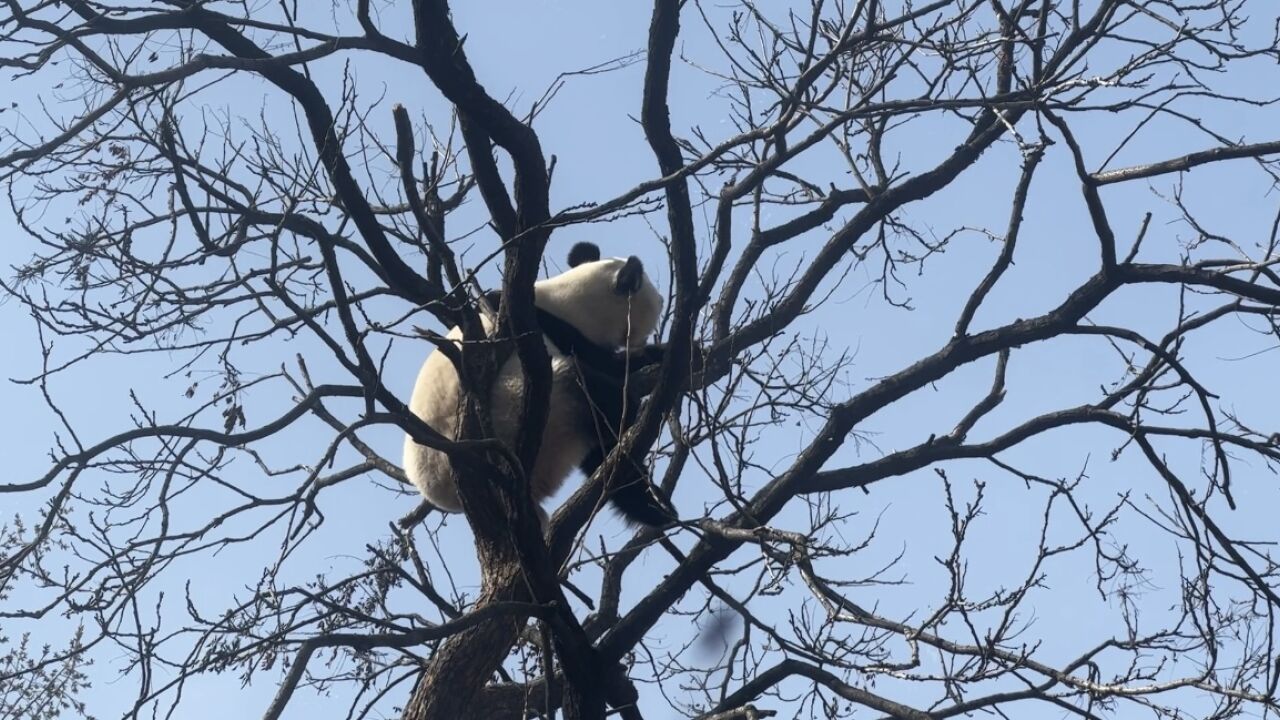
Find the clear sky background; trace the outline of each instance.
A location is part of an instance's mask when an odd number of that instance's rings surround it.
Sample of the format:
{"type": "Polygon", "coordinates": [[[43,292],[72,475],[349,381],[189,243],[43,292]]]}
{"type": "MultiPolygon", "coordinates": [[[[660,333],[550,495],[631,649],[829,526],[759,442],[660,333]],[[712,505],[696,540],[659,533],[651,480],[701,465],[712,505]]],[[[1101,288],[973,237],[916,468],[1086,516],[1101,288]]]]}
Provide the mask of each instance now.
{"type": "MultiPolygon", "coordinates": [[[[909,271],[889,292],[911,310],[885,303],[875,268],[854,268],[831,292],[831,300],[793,329],[853,354],[838,400],[930,353],[948,340],[961,304],[999,252],[999,245],[979,232],[962,232],[917,275],[909,271]]],[[[587,0],[504,2],[455,2],[455,20],[477,74],[491,94],[524,111],[564,71],[579,69],[644,49],[649,10],[646,4],[587,0]]],[[[611,74],[572,78],[535,124],[546,152],[557,156],[552,209],[613,196],[658,173],[638,124],[642,63],[611,74]]],[[[902,619],[931,613],[947,577],[933,557],[948,552],[948,521],[939,480],[930,470],[833,498],[856,516],[846,528],[852,540],[879,522],[877,544],[827,572],[863,577],[903,553],[889,577],[910,581],[898,586],[849,590],[852,599],[902,619]]],[[[974,326],[983,328],[1050,309],[1096,268],[1096,245],[1065,146],[1052,147],[1034,183],[1014,267],[992,292],[974,326]]],[[[182,392],[213,365],[196,366],[194,376],[164,379],[177,360],[163,354],[103,358],[62,374],[50,390],[75,420],[80,439],[91,443],[129,425],[131,389],[162,414],[178,418],[191,405],[182,392]]],[[[971,435],[983,440],[1037,413],[1094,399],[1122,368],[1114,352],[1098,339],[1070,339],[1018,349],[1010,362],[1008,398],[971,435]]],[[[973,498],[977,480],[987,483],[987,511],[968,540],[969,580],[974,588],[1006,587],[1020,580],[1032,558],[1045,494],[977,462],[947,466],[961,500],[973,498]]],[[[1081,429],[1045,435],[1003,456],[1023,469],[1054,478],[1088,474],[1082,493],[1101,513],[1126,490],[1141,508],[1165,499],[1168,492],[1132,451],[1113,461],[1109,453],[1123,441],[1111,430],[1081,429]]],[[[1224,327],[1191,342],[1192,367],[1229,408],[1259,428],[1280,430],[1279,353],[1245,327],[1224,327]]],[[[412,509],[416,501],[359,478],[320,496],[326,522],[305,551],[290,558],[282,572],[300,578],[357,567],[365,545],[388,537],[387,523],[412,509]]],[[[1040,642],[1047,662],[1077,655],[1081,637],[1103,637],[1118,627],[1119,604],[1096,593],[1091,555],[1081,554],[1051,563],[1045,585],[1027,600],[1029,638],[1040,642]]],[[[993,360],[974,364],[870,418],[831,466],[865,460],[946,432],[990,386],[993,360]]],[[[941,238],[960,228],[984,228],[1002,234],[1019,165],[1017,147],[1002,142],[951,187],[901,213],[902,219],[941,238]]],[[[1247,160],[1201,168],[1183,178],[1182,193],[1215,231],[1252,250],[1268,235],[1277,205],[1267,177],[1247,160]]],[[[697,124],[713,140],[733,135],[716,92],[719,83],[698,68],[722,63],[701,22],[687,10],[670,102],[677,134],[697,124]]],[[[1180,178],[1169,176],[1102,191],[1124,248],[1148,211],[1154,215],[1143,259],[1174,262],[1193,233],[1166,199],[1180,178]]],[[[0,396],[11,479],[18,482],[44,473],[57,421],[32,385],[2,383],[0,396]]],[[[390,137],[390,106],[397,102],[443,126],[447,112],[426,78],[383,63],[351,57],[362,102],[375,103],[373,125],[390,137]]],[[[257,579],[259,550],[244,549],[173,566],[169,588],[171,609],[186,581],[205,610],[218,611],[257,579]]],[[[571,229],[555,234],[546,256],[552,273],[575,240],[594,239],[608,255],[640,254],[662,289],[671,285],[655,232],[664,232],[661,216],[571,229]]],[[[180,718],[254,717],[264,712],[280,674],[279,667],[258,675],[246,688],[233,676],[199,678],[185,687],[180,718]]],[[[1142,605],[1154,618],[1177,600],[1177,549],[1135,512],[1126,509],[1114,539],[1152,568],[1142,605]]],[[[1235,536],[1274,540],[1275,477],[1262,466],[1238,465],[1235,485],[1240,511],[1214,510],[1235,536]]],[[[1090,317],[1161,335],[1176,319],[1176,294],[1162,287],[1122,292],[1090,317]]],[[[0,303],[0,326],[8,348],[0,354],[0,376],[21,380],[40,369],[33,324],[17,302],[0,303]]],[[[1145,138],[1128,146],[1108,167],[1146,162],[1208,147],[1211,141],[1183,126],[1156,121],[1145,138]]],[[[1258,142],[1280,137],[1280,113],[1275,108],[1205,107],[1204,119],[1229,137],[1258,142]]],[[[942,120],[907,135],[891,150],[915,171],[931,165],[963,139],[965,127],[942,120]]],[[[122,655],[106,648],[95,655],[94,687],[85,697],[98,717],[115,717],[137,691],[131,678],[115,679],[122,655]]],[[[259,82],[237,82],[208,94],[209,109],[292,120],[287,108],[259,82]]],[[[343,381],[311,337],[262,345],[241,358],[245,371],[265,373],[303,352],[324,379],[343,381]]],[[[784,469],[812,435],[810,426],[789,424],[767,431],[753,450],[758,464],[784,469]]],[[[1094,168],[1132,127],[1133,117],[1095,117],[1074,126],[1094,168]]],[[[475,561],[465,522],[458,516],[446,520],[442,548],[458,586],[475,587],[475,561]]],[[[407,395],[427,347],[397,341],[388,357],[387,373],[407,395]]],[[[16,231],[6,208],[0,210],[0,267],[16,266],[38,250],[35,241],[16,231]]],[[[633,602],[671,567],[665,554],[649,553],[632,572],[624,603],[633,602]]],[[[346,701],[302,689],[285,717],[331,717],[346,701]]],[[[692,468],[675,499],[682,515],[695,518],[714,494],[692,468]]],[[[1227,88],[1277,87],[1274,67],[1258,63],[1224,79],[1227,88]]],[[[699,631],[680,617],[657,627],[652,646],[676,648],[699,631]]],[[[312,431],[329,440],[321,425],[306,423],[267,447],[279,459],[289,458],[312,431]]],[[[918,707],[927,706],[939,690],[881,682],[877,689],[918,707]]],[[[804,262],[827,237],[819,230],[776,257],[784,269],[804,262]]],[[[10,635],[29,629],[52,642],[69,630],[69,620],[54,618],[4,627],[10,635]]],[[[12,100],[25,110],[54,97],[50,89],[28,81],[11,85],[12,100]]],[[[364,435],[389,458],[399,459],[400,435],[388,427],[364,435]]],[[[250,426],[275,415],[286,396],[260,397],[249,409],[250,426]]],[[[453,234],[483,221],[483,208],[476,197],[451,221],[453,234]]],[[[38,113],[0,113],[0,127],[27,136],[38,113]]],[[[47,497],[4,497],[3,515],[32,513],[47,497]]],[[[766,606],[783,626],[802,590],[794,588],[766,606]]],[[[814,162],[801,168],[845,187],[851,182],[837,166],[814,162]]],[[[654,687],[643,687],[646,717],[672,714],[654,687]]],[[[615,547],[626,539],[621,525],[611,518],[592,527],[615,547]]],[[[1195,465],[1197,446],[1162,446],[1184,469],[1195,465]]],[[[700,207],[700,238],[709,237],[712,209],[700,207]]],[[[1273,20],[1259,17],[1246,33],[1269,34],[1273,20]]],[[[804,517],[799,507],[775,521],[781,528],[804,517]]],[[[1078,532],[1063,514],[1060,540],[1078,532]]],[[[316,65],[333,76],[342,59],[316,65]]],[[[71,353],[76,342],[59,339],[58,352],[71,353]]],[[[38,594],[21,590],[13,601],[26,602],[38,594]]],[[[264,482],[246,465],[245,482],[264,482]]],[[[393,12],[382,26],[397,36],[393,12]]],[[[328,20],[304,17],[305,23],[326,28],[328,20]]],[[[684,606],[702,602],[695,591],[684,606]]],[[[404,702],[408,685],[392,699],[404,702]]]]}

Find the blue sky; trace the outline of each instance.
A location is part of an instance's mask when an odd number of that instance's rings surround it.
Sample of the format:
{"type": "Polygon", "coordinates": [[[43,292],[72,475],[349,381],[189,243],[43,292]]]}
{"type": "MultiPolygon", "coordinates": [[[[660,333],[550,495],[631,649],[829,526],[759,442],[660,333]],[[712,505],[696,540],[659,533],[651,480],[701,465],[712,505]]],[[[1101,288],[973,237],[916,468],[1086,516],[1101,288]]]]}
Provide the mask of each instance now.
{"type": "MultiPolygon", "coordinates": [[[[855,267],[831,292],[830,302],[795,325],[794,331],[851,352],[845,396],[939,348],[951,334],[958,308],[999,252],[999,245],[980,233],[963,231],[918,274],[910,269],[890,292],[911,311],[884,303],[874,267],[855,267]]],[[[455,18],[477,74],[491,94],[525,110],[562,73],[642,50],[649,19],[644,3],[538,2],[456,2],[455,18]]],[[[571,79],[535,123],[546,152],[557,156],[552,209],[610,197],[657,173],[637,121],[642,64],[612,73],[571,79]]],[[[832,575],[866,576],[902,552],[889,577],[910,579],[905,585],[850,590],[853,599],[900,618],[928,616],[947,576],[933,558],[947,551],[948,521],[938,476],[927,470],[833,499],[856,515],[843,530],[856,539],[878,518],[878,541],[867,551],[827,569],[832,575]]],[[[1052,146],[1034,183],[1014,266],[991,294],[974,327],[987,327],[1047,310],[1096,268],[1096,245],[1065,146],[1052,146]]],[[[973,594],[1018,582],[1030,561],[1045,496],[985,463],[950,464],[947,470],[961,501],[974,497],[977,480],[987,483],[987,506],[965,548],[973,594]]],[[[1008,398],[972,434],[987,438],[1035,414],[1093,399],[1121,368],[1115,353],[1098,339],[1078,338],[1019,348],[1010,362],[1008,398]]],[[[163,379],[176,354],[105,358],[64,373],[50,388],[89,443],[128,424],[131,388],[153,408],[179,416],[190,406],[182,391],[201,375],[163,379]]],[[[1161,484],[1132,451],[1113,461],[1109,453],[1123,441],[1111,431],[1084,429],[1041,436],[1002,457],[1023,469],[1055,478],[1088,473],[1080,494],[1102,512],[1126,489],[1139,505],[1168,504],[1161,484]]],[[[411,509],[416,500],[387,492],[362,479],[335,487],[320,497],[327,522],[281,572],[296,578],[357,568],[365,544],[387,538],[387,523],[411,509]]],[[[1186,353],[1224,405],[1260,427],[1280,429],[1280,383],[1271,382],[1279,355],[1246,327],[1225,325],[1191,341],[1186,353]]],[[[994,362],[982,360],[874,415],[858,432],[867,442],[846,444],[831,465],[852,464],[947,431],[989,387],[994,362]]],[[[1114,633],[1120,606],[1095,592],[1091,557],[1071,556],[1050,563],[1045,587],[1028,598],[1032,637],[1051,661],[1080,653],[1080,640],[1114,633]]],[[[963,227],[1003,232],[1019,161],[1017,147],[1003,142],[951,187],[901,213],[901,219],[940,238],[963,227]]],[[[1277,204],[1267,177],[1247,160],[1199,168],[1182,179],[1183,194],[1212,229],[1249,247],[1267,237],[1277,204]]],[[[1154,215],[1142,259],[1176,263],[1180,244],[1194,235],[1167,200],[1178,177],[1103,189],[1113,224],[1125,248],[1148,211],[1154,215]]],[[[696,125],[716,140],[733,134],[716,94],[717,82],[698,68],[718,60],[701,24],[687,12],[671,100],[677,133],[696,125]]],[[[56,420],[32,385],[0,384],[0,406],[24,410],[5,419],[14,478],[22,480],[44,473],[56,420]]],[[[243,549],[173,565],[169,602],[187,580],[205,609],[217,612],[255,580],[263,550],[243,549]]],[[[425,78],[375,61],[353,60],[354,76],[363,98],[385,97],[372,116],[374,129],[386,133],[395,101],[443,126],[448,115],[425,78]]],[[[552,269],[575,240],[593,239],[609,254],[641,254],[662,288],[671,286],[660,255],[661,215],[609,225],[588,225],[556,233],[546,257],[552,269]]],[[[1152,569],[1143,604],[1155,618],[1177,595],[1177,548],[1133,511],[1126,511],[1114,537],[1152,569]]],[[[181,718],[261,715],[280,674],[277,666],[243,689],[233,676],[202,678],[187,685],[181,718]]],[[[1239,537],[1274,539],[1275,476],[1256,463],[1237,467],[1238,512],[1217,515],[1239,537]]],[[[1120,293],[1090,317],[1161,335],[1176,318],[1176,295],[1164,288],[1120,293]]],[[[0,303],[0,321],[11,350],[0,355],[0,377],[27,378],[40,367],[31,322],[17,302],[0,303]]],[[[1108,166],[1118,167],[1202,149],[1210,142],[1185,126],[1159,121],[1108,166]]],[[[905,168],[923,169],[964,139],[964,127],[939,120],[903,135],[894,149],[905,168]]],[[[1226,135],[1246,141],[1275,140],[1275,108],[1206,106],[1197,110],[1226,135]]],[[[342,379],[313,338],[258,346],[240,358],[250,372],[267,373],[302,352],[320,377],[342,379]]],[[[131,678],[110,679],[124,656],[108,649],[98,654],[94,689],[86,696],[99,717],[112,717],[136,692],[131,678]]],[[[1097,115],[1073,125],[1094,168],[1129,130],[1135,118],[1097,115]]],[[[752,451],[765,468],[783,469],[811,436],[809,427],[788,423],[765,432],[752,451]]],[[[465,522],[453,516],[440,534],[444,556],[458,586],[475,592],[475,563],[465,522]]],[[[262,85],[237,82],[208,94],[209,107],[257,115],[262,85]]],[[[385,371],[406,394],[426,349],[403,341],[391,344],[385,371]]],[[[670,558],[651,551],[632,572],[623,603],[633,602],[670,570],[670,558]]],[[[683,516],[696,516],[714,495],[692,471],[675,498],[683,516]]],[[[282,463],[324,428],[308,421],[266,447],[282,463]]],[[[657,626],[653,646],[676,648],[699,630],[677,616],[657,626]]],[[[784,594],[758,602],[783,627],[804,591],[793,578],[784,594]]],[[[1254,62],[1223,80],[1241,91],[1275,82],[1274,69],[1254,62]]],[[[328,716],[336,700],[303,690],[285,717],[328,716]]],[[[826,237],[818,231],[765,261],[802,265],[826,237]]],[[[0,246],[0,266],[16,265],[37,249],[31,239],[12,232],[0,246]]],[[[884,681],[878,688],[920,707],[938,691],[884,681]]],[[[389,458],[399,459],[399,433],[382,427],[363,436],[389,458]]],[[[250,405],[250,425],[274,415],[286,397],[275,390],[250,405]]],[[[14,84],[17,102],[26,108],[52,91],[30,82],[14,84]]],[[[12,625],[54,638],[69,627],[62,619],[12,625]]],[[[1160,448],[1186,468],[1195,466],[1198,447],[1172,444],[1160,448]]],[[[626,540],[620,525],[609,519],[591,530],[613,547],[626,540]]],[[[484,221],[475,199],[450,223],[454,230],[484,221]]],[[[642,700],[656,718],[670,712],[655,688],[645,686],[642,700]]],[[[847,184],[839,168],[816,159],[805,170],[847,184]]],[[[796,506],[774,522],[803,526],[805,510],[796,506]]],[[[698,208],[700,238],[708,237],[713,208],[698,208]]],[[[264,107],[285,126],[291,115],[273,98],[264,107]]],[[[1078,532],[1061,509],[1060,541],[1078,532]]],[[[44,498],[24,497],[14,510],[29,513],[44,498]]],[[[196,495],[185,509],[198,519],[206,498],[196,495]]],[[[14,112],[0,122],[15,133],[25,130],[14,112]]],[[[695,590],[680,606],[688,610],[704,600],[695,590]]],[[[767,473],[748,473],[747,483],[764,484],[767,473]]],[[[316,65],[334,77],[340,60],[316,65]]],[[[71,352],[74,341],[59,341],[59,352],[71,352]]],[[[263,482],[245,466],[245,482],[263,482]]],[[[747,548],[728,562],[751,559],[747,548]]],[[[0,228],[12,223],[0,208],[0,228]]]]}

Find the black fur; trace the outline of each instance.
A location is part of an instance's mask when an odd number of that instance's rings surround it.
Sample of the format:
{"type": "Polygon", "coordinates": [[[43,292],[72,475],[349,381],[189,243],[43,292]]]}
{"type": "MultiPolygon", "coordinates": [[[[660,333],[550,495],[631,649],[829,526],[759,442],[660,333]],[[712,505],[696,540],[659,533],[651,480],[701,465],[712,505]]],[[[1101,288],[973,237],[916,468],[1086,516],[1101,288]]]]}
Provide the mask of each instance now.
{"type": "Polygon", "coordinates": [[[615,276],[614,287],[614,292],[619,295],[627,296],[634,295],[643,285],[645,275],[642,263],[636,256],[630,256],[615,276]]]}
{"type": "MultiPolygon", "coordinates": [[[[575,359],[584,391],[593,410],[589,430],[598,440],[579,466],[583,473],[590,478],[617,445],[622,430],[633,424],[638,416],[642,395],[627,383],[628,374],[662,361],[665,355],[665,345],[653,344],[629,353],[595,344],[573,325],[542,308],[536,308],[541,331],[562,353],[575,359]]],[[[609,499],[614,506],[628,521],[655,527],[663,527],[678,518],[670,502],[648,476],[643,458],[629,457],[623,461],[631,463],[633,472],[627,474],[637,479],[614,488],[609,499]]],[[[493,291],[485,295],[494,309],[499,306],[501,292],[493,291]]]]}
{"type": "MultiPolygon", "coordinates": [[[[589,477],[596,471],[617,445],[622,431],[633,424],[638,418],[642,395],[627,382],[628,374],[662,361],[665,347],[660,345],[650,345],[632,354],[595,345],[573,326],[548,312],[538,309],[539,322],[544,333],[561,352],[575,359],[584,391],[593,410],[592,431],[599,442],[588,453],[580,465],[582,472],[589,477]]],[[[630,521],[661,528],[677,518],[669,501],[649,479],[644,459],[639,457],[626,457],[623,461],[630,463],[632,472],[624,474],[634,479],[613,488],[609,500],[630,521]]]]}
{"type": "Polygon", "coordinates": [[[567,260],[570,267],[575,267],[586,262],[594,262],[599,260],[601,256],[600,248],[593,243],[587,242],[579,242],[572,247],[568,255],[567,260]]]}

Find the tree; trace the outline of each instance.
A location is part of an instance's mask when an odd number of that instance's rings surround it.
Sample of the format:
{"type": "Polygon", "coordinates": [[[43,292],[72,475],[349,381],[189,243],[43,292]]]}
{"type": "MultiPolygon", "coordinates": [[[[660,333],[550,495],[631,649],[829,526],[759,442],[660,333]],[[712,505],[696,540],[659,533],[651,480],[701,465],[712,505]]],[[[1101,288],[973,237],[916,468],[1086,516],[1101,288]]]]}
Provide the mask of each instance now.
{"type": "MultiPolygon", "coordinates": [[[[188,694],[230,675],[271,719],[324,697],[325,716],[638,718],[695,717],[1231,717],[1280,711],[1275,613],[1280,601],[1271,512],[1280,441],[1274,361],[1280,319],[1274,137],[1278,10],[1265,0],[818,0],[790,3],[654,1],[638,53],[560,74],[537,101],[491,92],[481,71],[483,20],[456,16],[444,0],[316,5],[173,0],[148,6],[79,0],[7,1],[0,13],[0,57],[17,99],[6,111],[0,163],[21,258],[4,281],[14,350],[40,365],[20,379],[45,408],[9,417],[56,422],[47,469],[0,484],[12,510],[0,544],[0,618],[49,646],[0,654],[0,715],[19,717],[43,688],[64,712],[195,715],[188,694]],[[648,400],[617,454],[563,502],[544,542],[520,478],[544,433],[549,369],[532,306],[532,282],[559,259],[548,243],[600,235],[669,265],[668,360],[634,379],[648,400]],[[450,325],[467,330],[465,433],[453,442],[418,420],[404,406],[413,367],[450,325]],[[595,511],[606,488],[627,478],[620,452],[643,452],[684,519],[669,530],[629,532],[595,511]],[[464,483],[465,523],[413,505],[395,457],[400,432],[448,452],[464,483]],[[514,354],[529,380],[518,447],[488,444],[485,396],[495,369],[514,354]],[[501,284],[496,341],[484,342],[476,319],[478,291],[501,284]],[[577,142],[545,140],[602,131],[610,158],[574,156],[577,142]],[[603,73],[629,105],[591,103],[603,73]]],[[[555,27],[518,38],[550,50],[575,40],[555,27]]]]}

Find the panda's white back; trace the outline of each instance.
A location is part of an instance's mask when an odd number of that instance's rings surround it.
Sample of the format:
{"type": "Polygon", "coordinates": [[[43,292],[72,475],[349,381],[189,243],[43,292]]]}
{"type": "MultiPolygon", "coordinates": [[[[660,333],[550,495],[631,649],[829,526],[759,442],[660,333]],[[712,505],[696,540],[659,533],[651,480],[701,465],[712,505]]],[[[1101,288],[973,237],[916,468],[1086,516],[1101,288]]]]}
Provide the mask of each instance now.
{"type": "MultiPolygon", "coordinates": [[[[531,493],[535,503],[553,494],[585,457],[591,446],[583,420],[591,416],[578,389],[572,363],[547,340],[547,351],[552,363],[552,395],[542,442],[532,477],[531,493]]],[[[419,372],[410,402],[410,409],[431,427],[450,439],[457,438],[461,392],[457,373],[451,361],[438,349],[429,355],[419,372]]],[[[404,469],[408,477],[429,502],[445,511],[461,512],[462,508],[447,457],[444,453],[418,444],[406,435],[404,445],[404,469]]],[[[514,445],[520,419],[519,397],[522,384],[521,366],[514,354],[503,366],[492,388],[491,407],[495,436],[510,447],[514,445]]],[[[446,337],[461,342],[462,330],[454,327],[446,337]]],[[[490,331],[491,323],[482,316],[485,332],[490,331]]]]}

